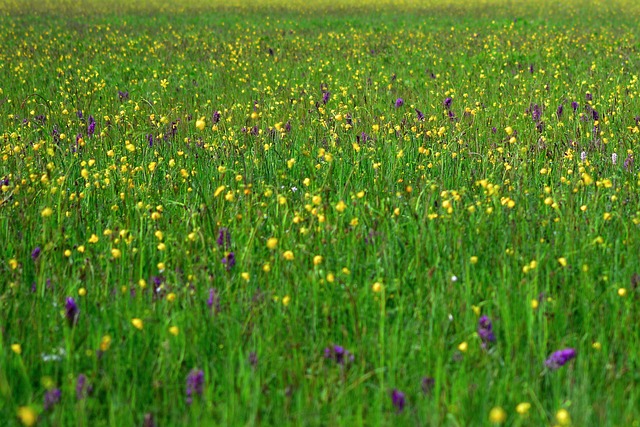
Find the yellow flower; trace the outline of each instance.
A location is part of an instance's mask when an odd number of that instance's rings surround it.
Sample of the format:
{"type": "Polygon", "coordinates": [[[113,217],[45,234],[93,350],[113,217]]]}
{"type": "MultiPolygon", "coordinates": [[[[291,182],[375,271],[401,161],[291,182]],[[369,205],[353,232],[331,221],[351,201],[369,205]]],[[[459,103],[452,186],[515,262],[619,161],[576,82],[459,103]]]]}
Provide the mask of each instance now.
{"type": "Polygon", "coordinates": [[[242,271],[241,276],[244,280],[248,282],[250,280],[250,276],[249,272],[243,272],[242,271]]]}
{"type": "Polygon", "coordinates": [[[19,354],[21,354],[22,350],[21,345],[17,343],[11,345],[11,349],[14,353],[19,354]]]}
{"type": "Polygon", "coordinates": [[[176,326],[171,326],[169,329],[169,331],[172,335],[177,336],[178,336],[179,332],[179,328],[176,326]]]}
{"type": "Polygon", "coordinates": [[[113,248],[112,250],[111,248],[111,253],[114,259],[117,259],[121,257],[121,251],[119,249],[115,248],[113,248]]]}
{"type": "Polygon", "coordinates": [[[195,125],[197,129],[201,131],[204,130],[204,129],[206,125],[205,119],[206,118],[202,117],[201,118],[197,120],[195,125]]]}
{"type": "Polygon", "coordinates": [[[372,285],[372,289],[374,293],[378,293],[382,291],[383,286],[380,282],[376,282],[372,285]]]}
{"type": "Polygon", "coordinates": [[[289,250],[288,250],[283,253],[283,258],[286,260],[290,261],[294,259],[295,258],[293,252],[289,250]]]}
{"type": "Polygon", "coordinates": [[[138,318],[134,318],[131,322],[133,326],[139,330],[142,330],[144,326],[142,320],[138,318]]]}
{"type": "Polygon", "coordinates": [[[567,262],[566,258],[562,257],[558,258],[558,260],[559,264],[563,267],[566,267],[567,263],[567,262]]]}
{"type": "Polygon", "coordinates": [[[335,209],[340,213],[341,213],[346,209],[346,205],[344,201],[340,200],[335,206],[335,209]]]}
{"type": "Polygon", "coordinates": [[[458,345],[458,349],[459,351],[464,353],[465,352],[468,350],[468,344],[465,340],[465,342],[463,342],[458,345]]]}
{"type": "Polygon", "coordinates": [[[313,264],[316,266],[322,263],[323,259],[323,257],[319,255],[315,255],[313,259],[313,264]]]}
{"type": "Polygon", "coordinates": [[[569,412],[565,409],[560,409],[556,414],[556,421],[562,426],[567,426],[571,425],[571,418],[569,412]]]}
{"type": "Polygon", "coordinates": [[[13,270],[17,269],[18,265],[17,259],[13,258],[11,259],[10,259],[8,263],[9,263],[10,268],[13,270]]]}
{"type": "Polygon", "coordinates": [[[29,427],[35,425],[37,421],[37,415],[35,411],[30,407],[26,406],[23,406],[18,409],[17,415],[23,425],[29,427]]]}
{"type": "Polygon", "coordinates": [[[86,296],[87,291],[86,290],[85,288],[80,288],[78,291],[79,296],[86,296]]]}
{"type": "Polygon", "coordinates": [[[278,243],[278,239],[274,237],[272,237],[267,240],[267,248],[271,250],[275,249],[278,243]]]}
{"type": "Polygon", "coordinates": [[[497,424],[501,424],[505,422],[506,420],[506,413],[503,408],[499,407],[495,407],[490,411],[489,415],[489,419],[491,423],[497,424]]]}
{"type": "Polygon", "coordinates": [[[226,186],[224,185],[222,185],[218,187],[214,193],[214,197],[217,197],[225,190],[226,186]]]}
{"type": "Polygon", "coordinates": [[[505,131],[507,134],[507,135],[511,136],[513,133],[513,128],[509,126],[508,125],[505,129],[505,131]]]}
{"type": "Polygon", "coordinates": [[[102,337],[100,344],[100,349],[102,352],[106,352],[110,347],[111,343],[111,337],[108,335],[106,335],[102,337]]]}
{"type": "Polygon", "coordinates": [[[531,404],[527,402],[521,402],[523,403],[519,403],[516,407],[516,412],[522,416],[523,416],[527,415],[531,407],[531,404]]]}
{"type": "Polygon", "coordinates": [[[289,305],[291,301],[291,297],[288,295],[287,295],[282,298],[282,303],[284,306],[288,306],[289,305]]]}
{"type": "Polygon", "coordinates": [[[627,293],[627,290],[624,288],[619,288],[617,292],[620,297],[625,297],[627,293]]]}
{"type": "Polygon", "coordinates": [[[41,211],[41,216],[46,218],[47,217],[51,216],[53,214],[53,210],[51,208],[47,207],[41,211]]]}
{"type": "Polygon", "coordinates": [[[97,243],[99,241],[99,237],[95,234],[92,234],[88,241],[93,244],[97,243]]]}
{"type": "Polygon", "coordinates": [[[175,301],[176,297],[176,294],[172,292],[173,293],[169,293],[166,298],[167,300],[167,301],[171,302],[175,301]]]}
{"type": "Polygon", "coordinates": [[[470,259],[471,264],[476,264],[478,261],[478,257],[476,256],[471,256],[470,259]]]}

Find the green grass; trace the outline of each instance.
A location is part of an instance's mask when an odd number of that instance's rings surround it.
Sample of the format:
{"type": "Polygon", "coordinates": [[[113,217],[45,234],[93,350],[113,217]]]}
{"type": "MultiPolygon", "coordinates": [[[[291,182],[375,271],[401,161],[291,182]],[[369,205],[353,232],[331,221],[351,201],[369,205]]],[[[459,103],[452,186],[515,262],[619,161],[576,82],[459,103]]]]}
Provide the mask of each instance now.
{"type": "Polygon", "coordinates": [[[478,2],[466,9],[441,0],[431,8],[415,3],[285,5],[274,1],[242,8],[180,0],[172,11],[155,7],[48,2],[40,6],[3,2],[0,12],[0,243],[0,419],[8,425],[142,425],[151,420],[158,425],[492,425],[568,425],[563,409],[576,426],[637,426],[640,422],[639,236],[640,214],[638,139],[639,10],[628,2],[478,2]],[[556,371],[545,367],[545,359],[562,348],[575,348],[577,356],[556,371]],[[204,389],[187,403],[187,376],[201,369],[204,389]],[[484,345],[477,331],[482,314],[491,318],[495,340],[484,345]],[[354,357],[341,364],[324,352],[339,344],[354,357]],[[67,318],[64,305],[71,296],[80,309],[75,324],[67,318]],[[399,412],[390,398],[394,389],[404,392],[407,404],[399,412]],[[45,394],[59,388],[60,401],[45,410],[45,394]],[[76,394],[79,375],[85,375],[91,392],[76,394]],[[230,268],[221,262],[231,251],[237,263],[230,268]],[[421,389],[425,377],[435,380],[427,393],[421,389]],[[88,135],[89,116],[95,118],[95,134],[88,135]],[[525,415],[515,410],[519,403],[531,404],[525,415]]]}

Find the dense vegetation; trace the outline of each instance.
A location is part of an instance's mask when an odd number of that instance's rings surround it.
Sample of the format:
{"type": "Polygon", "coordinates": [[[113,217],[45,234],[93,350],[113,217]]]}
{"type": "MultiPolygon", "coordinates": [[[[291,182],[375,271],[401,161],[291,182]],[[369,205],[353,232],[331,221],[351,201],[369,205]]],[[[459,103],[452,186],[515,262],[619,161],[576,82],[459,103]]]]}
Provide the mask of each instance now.
{"type": "Polygon", "coordinates": [[[458,2],[283,2],[135,2],[1,2],[0,11],[0,419],[11,425],[428,425],[640,425],[640,208],[638,147],[640,115],[640,11],[634,1],[477,1],[463,8],[458,2]]]}

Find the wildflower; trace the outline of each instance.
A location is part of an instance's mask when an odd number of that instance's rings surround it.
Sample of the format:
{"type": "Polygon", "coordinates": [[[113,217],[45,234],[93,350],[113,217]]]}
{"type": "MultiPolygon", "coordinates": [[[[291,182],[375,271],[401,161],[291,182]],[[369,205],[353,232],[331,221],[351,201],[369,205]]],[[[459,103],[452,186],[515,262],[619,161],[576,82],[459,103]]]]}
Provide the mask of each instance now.
{"type": "Polygon", "coordinates": [[[612,164],[615,165],[617,164],[618,157],[617,153],[612,153],[611,158],[612,164]]]}
{"type": "Polygon", "coordinates": [[[562,104],[557,107],[556,115],[558,119],[560,119],[563,113],[564,108],[562,104]]]}
{"type": "Polygon", "coordinates": [[[399,99],[396,99],[395,103],[395,107],[398,108],[404,105],[404,100],[401,98],[397,98],[399,99]]]}
{"type": "Polygon", "coordinates": [[[131,320],[132,325],[136,328],[136,329],[141,330],[143,329],[144,325],[142,320],[138,318],[135,318],[131,320]]]}
{"type": "Polygon", "coordinates": [[[30,427],[36,424],[37,420],[37,415],[33,408],[27,406],[23,406],[18,409],[17,414],[18,417],[24,426],[30,427]]]}
{"type": "Polygon", "coordinates": [[[267,248],[271,250],[275,249],[278,243],[278,239],[274,237],[272,237],[267,240],[267,248]]]}
{"type": "Polygon", "coordinates": [[[230,248],[231,244],[231,238],[229,230],[225,227],[221,227],[219,230],[218,235],[216,242],[219,247],[224,250],[230,248]]]}
{"type": "Polygon", "coordinates": [[[452,101],[453,101],[451,97],[447,97],[443,102],[444,107],[448,109],[451,107],[452,101]]]}
{"type": "Polygon", "coordinates": [[[91,386],[87,384],[87,376],[81,373],[78,376],[76,383],[76,394],[77,400],[82,400],[90,394],[92,390],[91,386]]]}
{"type": "Polygon", "coordinates": [[[95,132],[95,128],[96,124],[95,120],[92,115],[90,115],[88,120],[87,131],[88,136],[91,137],[93,136],[95,132]]]}
{"type": "Polygon", "coordinates": [[[523,403],[519,403],[516,407],[516,412],[522,416],[523,416],[527,415],[531,407],[531,404],[528,402],[521,402],[523,403]]]}
{"type": "Polygon", "coordinates": [[[205,129],[206,123],[204,117],[201,118],[197,120],[195,125],[197,129],[201,131],[205,129]]]}
{"type": "Polygon", "coordinates": [[[487,343],[495,341],[495,336],[492,329],[492,323],[490,319],[486,316],[482,316],[479,320],[478,334],[481,338],[483,347],[486,347],[487,343]]]}
{"type": "Polygon", "coordinates": [[[435,385],[435,379],[431,377],[424,377],[421,382],[421,388],[424,394],[431,394],[432,391],[435,385]]]}
{"type": "Polygon", "coordinates": [[[79,309],[73,297],[68,297],[65,302],[65,316],[70,326],[76,325],[78,319],[79,313],[79,309]]]}
{"type": "Polygon", "coordinates": [[[282,299],[282,304],[286,307],[290,304],[291,300],[291,297],[289,295],[285,295],[282,299]]]}
{"type": "Polygon", "coordinates": [[[256,352],[252,352],[254,351],[250,352],[248,360],[249,360],[250,365],[254,368],[257,366],[258,362],[258,358],[256,352]]]}
{"type": "Polygon", "coordinates": [[[50,410],[58,403],[59,403],[61,397],[61,393],[60,389],[55,388],[46,392],[44,398],[44,410],[46,411],[50,410]]]}
{"type": "Polygon", "coordinates": [[[22,348],[20,344],[16,343],[11,345],[11,350],[16,354],[20,355],[22,351],[22,348]]]}
{"type": "Polygon", "coordinates": [[[425,120],[425,116],[424,115],[420,110],[416,109],[415,108],[416,115],[417,113],[417,118],[419,121],[423,121],[425,120]]]}
{"type": "Polygon", "coordinates": [[[634,160],[633,156],[630,154],[628,154],[623,164],[625,170],[629,170],[629,169],[633,168],[634,160]]]}
{"type": "Polygon", "coordinates": [[[203,370],[193,369],[188,375],[186,381],[186,401],[189,406],[192,403],[194,395],[202,395],[203,393],[204,383],[205,379],[203,370]]]}
{"type": "Polygon", "coordinates": [[[295,257],[293,252],[289,250],[288,250],[283,253],[283,258],[288,261],[294,260],[295,257]]]}
{"type": "Polygon", "coordinates": [[[571,104],[573,111],[576,112],[579,107],[579,104],[575,101],[574,100],[571,104]]]}
{"type": "Polygon", "coordinates": [[[397,413],[398,413],[402,412],[406,404],[405,394],[397,389],[393,389],[391,397],[393,406],[397,409],[397,413]]]}
{"type": "Polygon", "coordinates": [[[236,262],[235,256],[234,252],[230,252],[225,255],[221,261],[226,267],[227,271],[229,271],[235,266],[236,262]]]}
{"type": "Polygon", "coordinates": [[[545,362],[545,364],[548,368],[553,370],[557,369],[565,364],[576,356],[576,349],[568,348],[561,350],[557,351],[551,354],[545,362]]]}
{"type": "Polygon", "coordinates": [[[325,359],[330,359],[334,360],[337,364],[341,365],[345,365],[345,363],[349,363],[354,361],[354,355],[347,350],[344,349],[344,347],[337,345],[333,345],[324,349],[324,355],[325,359]]]}
{"type": "Polygon", "coordinates": [[[179,328],[176,326],[171,326],[169,329],[169,331],[172,335],[177,336],[179,333],[179,328]]]}
{"type": "Polygon", "coordinates": [[[330,92],[328,91],[324,91],[323,94],[322,100],[323,104],[327,104],[330,98],[330,92]]]}
{"type": "Polygon", "coordinates": [[[501,424],[505,422],[506,420],[506,413],[503,408],[498,406],[499,407],[496,407],[492,408],[489,414],[489,419],[491,423],[497,424],[501,424]]]}
{"type": "Polygon", "coordinates": [[[560,409],[556,414],[556,420],[560,426],[567,426],[571,424],[571,418],[569,412],[565,409],[560,409]]]}
{"type": "Polygon", "coordinates": [[[39,247],[37,247],[32,251],[31,256],[32,260],[35,261],[36,261],[39,256],[41,252],[41,248],[39,247]]]}
{"type": "MultiPolygon", "coordinates": [[[[41,212],[41,216],[45,218],[50,216],[53,214],[53,210],[49,207],[45,207],[41,212]]],[[[626,161],[625,164],[626,166],[626,161]]]]}
{"type": "Polygon", "coordinates": [[[216,289],[212,288],[209,291],[209,297],[207,301],[207,305],[211,311],[215,314],[216,314],[221,311],[220,310],[220,302],[218,293],[216,289]]]}

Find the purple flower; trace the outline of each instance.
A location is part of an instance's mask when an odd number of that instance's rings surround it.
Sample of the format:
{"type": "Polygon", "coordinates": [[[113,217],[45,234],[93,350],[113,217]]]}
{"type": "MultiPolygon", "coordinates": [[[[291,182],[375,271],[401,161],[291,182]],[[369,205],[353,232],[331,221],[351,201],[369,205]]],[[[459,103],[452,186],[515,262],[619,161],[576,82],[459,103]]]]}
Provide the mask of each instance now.
{"type": "Polygon", "coordinates": [[[95,132],[95,128],[96,124],[95,120],[92,115],[90,115],[88,121],[87,133],[89,137],[93,136],[95,132]]]}
{"type": "Polygon", "coordinates": [[[579,104],[575,101],[574,100],[571,104],[572,108],[574,111],[575,112],[579,108],[579,104]]]}
{"type": "Polygon", "coordinates": [[[122,101],[127,100],[129,99],[129,95],[128,91],[118,91],[119,100],[122,102],[122,101]]]}
{"type": "Polygon", "coordinates": [[[615,165],[617,164],[618,157],[617,153],[613,152],[611,156],[612,164],[615,165]]]}
{"type": "Polygon", "coordinates": [[[491,131],[495,134],[497,132],[497,128],[496,127],[492,127],[491,131]]]}
{"type": "Polygon", "coordinates": [[[395,107],[398,108],[404,105],[404,100],[401,98],[397,98],[399,99],[396,99],[395,103],[395,107]]]}
{"type": "Polygon", "coordinates": [[[202,395],[203,393],[205,377],[204,379],[204,373],[202,370],[194,369],[188,374],[186,381],[186,401],[189,406],[192,403],[194,395],[202,395]]]}
{"type": "Polygon", "coordinates": [[[393,389],[391,397],[393,406],[396,407],[398,413],[402,412],[406,404],[405,394],[397,389],[393,389]]]}
{"type": "Polygon", "coordinates": [[[36,261],[39,256],[41,252],[41,248],[39,247],[37,247],[32,251],[31,256],[32,260],[35,261],[36,261]]]}
{"type": "Polygon", "coordinates": [[[453,100],[449,97],[447,97],[443,102],[444,107],[448,109],[450,108],[453,100]]]}
{"type": "Polygon", "coordinates": [[[542,111],[541,107],[537,104],[534,104],[530,107],[532,119],[536,122],[539,122],[541,118],[542,111]]]}
{"type": "Polygon", "coordinates": [[[83,374],[79,374],[77,379],[76,386],[76,394],[77,400],[81,400],[85,398],[90,394],[92,390],[91,386],[87,384],[87,377],[83,374]]]}
{"type": "Polygon", "coordinates": [[[154,139],[153,134],[149,133],[151,134],[147,134],[147,140],[150,148],[151,146],[152,148],[154,141],[154,139]]]}
{"type": "Polygon", "coordinates": [[[563,113],[563,108],[564,108],[562,104],[557,107],[556,115],[558,119],[560,119],[563,113]]]}
{"type": "Polygon", "coordinates": [[[254,368],[257,366],[258,362],[258,358],[256,352],[250,352],[249,357],[249,361],[250,365],[254,368]]]}
{"type": "Polygon", "coordinates": [[[221,117],[221,115],[220,111],[215,111],[213,114],[212,119],[212,123],[215,124],[219,122],[221,117]]]}
{"type": "Polygon", "coordinates": [[[593,95],[591,93],[587,92],[585,95],[585,99],[588,101],[591,101],[593,99],[593,95]]]}
{"type": "Polygon", "coordinates": [[[60,389],[55,388],[46,392],[44,398],[44,410],[47,411],[51,410],[56,404],[60,402],[61,397],[61,393],[60,389]]]}
{"type": "Polygon", "coordinates": [[[493,332],[491,320],[486,316],[483,315],[479,320],[478,333],[482,341],[483,348],[490,342],[495,342],[495,336],[493,332]]]}
{"type": "Polygon", "coordinates": [[[347,362],[353,362],[355,356],[343,347],[338,345],[333,345],[333,346],[325,348],[324,353],[324,357],[328,359],[333,359],[338,365],[343,365],[347,362]]]}
{"type": "Polygon", "coordinates": [[[416,114],[419,121],[423,121],[425,118],[424,114],[419,110],[417,109],[415,109],[416,114]]]}
{"type": "Polygon", "coordinates": [[[634,163],[634,159],[632,155],[630,154],[628,154],[623,164],[625,170],[629,170],[629,169],[633,168],[634,163]]]}
{"type": "Polygon", "coordinates": [[[424,394],[430,394],[432,391],[435,385],[435,379],[431,377],[424,377],[421,382],[421,387],[424,394]]]}
{"type": "Polygon", "coordinates": [[[229,230],[225,227],[221,227],[219,230],[218,235],[216,242],[219,247],[224,250],[230,248],[231,244],[231,238],[229,230]]]}
{"type": "Polygon", "coordinates": [[[76,113],[77,117],[80,119],[84,118],[83,117],[83,113],[82,110],[78,110],[76,113]]]}
{"type": "Polygon", "coordinates": [[[557,351],[551,354],[545,362],[545,364],[548,368],[553,370],[557,369],[565,364],[576,356],[576,349],[568,348],[561,350],[557,351]]]}
{"type": "Polygon", "coordinates": [[[216,289],[214,288],[210,288],[209,292],[209,296],[207,301],[207,305],[211,311],[215,314],[216,314],[221,311],[220,310],[220,301],[218,293],[216,289]]]}
{"type": "Polygon", "coordinates": [[[223,257],[221,261],[226,267],[228,271],[235,266],[236,262],[236,260],[234,252],[229,252],[228,254],[223,257]]]}
{"type": "Polygon", "coordinates": [[[70,326],[74,326],[77,322],[79,314],[79,309],[73,297],[67,297],[65,303],[65,315],[70,326]]]}
{"type": "Polygon", "coordinates": [[[323,94],[322,100],[323,104],[327,104],[330,98],[330,92],[328,91],[324,91],[323,94]]]}

